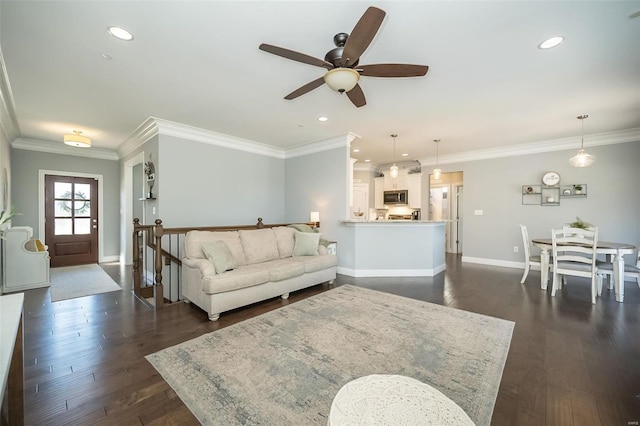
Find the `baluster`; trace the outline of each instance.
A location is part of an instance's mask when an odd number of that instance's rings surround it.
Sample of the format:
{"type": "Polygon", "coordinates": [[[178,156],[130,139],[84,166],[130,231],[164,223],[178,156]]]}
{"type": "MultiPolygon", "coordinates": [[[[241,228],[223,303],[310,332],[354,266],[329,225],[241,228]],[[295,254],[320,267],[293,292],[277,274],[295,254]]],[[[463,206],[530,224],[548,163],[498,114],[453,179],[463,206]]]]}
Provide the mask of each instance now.
{"type": "Polygon", "coordinates": [[[156,219],[155,222],[154,232],[155,240],[155,271],[154,294],[154,299],[156,308],[163,306],[164,302],[162,278],[162,245],[161,241],[164,233],[164,228],[160,219],[156,219]]]}
{"type": "Polygon", "coordinates": [[[133,274],[134,294],[140,295],[141,272],[140,269],[140,257],[139,236],[139,232],[138,228],[140,224],[139,222],[139,218],[134,218],[133,223],[134,228],[133,235],[133,274]]]}

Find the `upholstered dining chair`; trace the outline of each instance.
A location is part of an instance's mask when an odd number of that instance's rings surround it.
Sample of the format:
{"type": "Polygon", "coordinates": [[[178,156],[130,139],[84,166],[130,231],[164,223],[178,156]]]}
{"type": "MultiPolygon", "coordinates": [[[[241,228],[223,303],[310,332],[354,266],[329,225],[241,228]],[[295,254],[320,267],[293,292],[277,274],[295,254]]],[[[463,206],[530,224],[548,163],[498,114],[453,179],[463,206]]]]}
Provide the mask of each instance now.
{"type": "Polygon", "coordinates": [[[521,284],[524,283],[528,275],[530,269],[532,265],[541,266],[541,255],[531,255],[531,243],[528,235],[527,226],[520,224],[523,242],[525,258],[525,269],[521,280],[521,284]]]}
{"type": "Polygon", "coordinates": [[[601,294],[602,285],[602,281],[601,277],[598,273],[596,262],[597,257],[596,252],[598,236],[598,227],[590,229],[566,228],[552,231],[553,278],[552,289],[551,295],[555,296],[556,291],[561,287],[562,283],[561,278],[567,275],[590,278],[591,282],[591,298],[592,304],[595,304],[597,295],[601,294]]]}
{"type": "MultiPolygon", "coordinates": [[[[635,278],[638,285],[640,288],[640,242],[636,247],[635,265],[625,263],[624,268],[624,277],[622,277],[623,283],[625,278],[630,277],[635,278]]],[[[613,276],[613,263],[606,261],[597,261],[596,264],[598,268],[598,273],[602,279],[606,275],[610,276],[610,284],[609,289],[613,288],[614,281],[613,276]]]]}

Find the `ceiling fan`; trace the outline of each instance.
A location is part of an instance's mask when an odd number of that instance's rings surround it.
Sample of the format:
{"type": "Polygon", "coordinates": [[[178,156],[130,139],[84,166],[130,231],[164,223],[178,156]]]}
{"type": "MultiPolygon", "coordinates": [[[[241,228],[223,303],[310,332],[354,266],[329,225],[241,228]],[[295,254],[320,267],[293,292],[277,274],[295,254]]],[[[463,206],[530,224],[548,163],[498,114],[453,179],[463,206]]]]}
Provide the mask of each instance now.
{"type": "Polygon", "coordinates": [[[379,64],[358,66],[360,56],[367,48],[375,36],[386,14],[383,10],[373,7],[369,7],[362,16],[350,34],[339,33],[334,36],[335,48],[329,51],[325,56],[324,60],[284,48],[263,43],[259,46],[260,50],[289,59],[327,69],[324,76],[310,82],[286,95],[284,99],[292,100],[317,88],[325,83],[332,89],[340,93],[346,93],[351,102],[357,107],[365,106],[366,101],[363,91],[358,83],[360,76],[373,77],[411,77],[424,76],[430,67],[423,65],[401,64],[379,64]]]}

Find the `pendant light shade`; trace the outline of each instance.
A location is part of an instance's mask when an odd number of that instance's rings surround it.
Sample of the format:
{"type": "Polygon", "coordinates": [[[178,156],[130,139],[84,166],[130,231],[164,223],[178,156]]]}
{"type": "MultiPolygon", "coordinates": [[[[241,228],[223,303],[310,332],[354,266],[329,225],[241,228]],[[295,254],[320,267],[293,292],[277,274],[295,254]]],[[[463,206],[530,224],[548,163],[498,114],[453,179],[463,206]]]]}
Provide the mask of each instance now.
{"type": "Polygon", "coordinates": [[[395,159],[396,147],[395,142],[398,135],[396,134],[392,134],[390,135],[393,139],[393,159],[394,163],[393,164],[390,168],[390,176],[395,179],[398,175],[398,171],[399,171],[398,167],[395,163],[395,159]]]}
{"type": "Polygon", "coordinates": [[[582,115],[577,117],[582,122],[582,128],[581,147],[577,154],[569,160],[571,165],[575,167],[585,167],[589,166],[594,163],[596,157],[587,153],[584,149],[584,119],[588,118],[588,115],[582,115]]]}
{"type": "Polygon", "coordinates": [[[442,170],[438,167],[439,154],[438,145],[441,139],[437,139],[433,141],[436,145],[436,166],[433,171],[434,179],[440,179],[441,177],[442,170]]]}
{"type": "Polygon", "coordinates": [[[63,139],[65,144],[76,147],[80,147],[85,148],[91,147],[91,139],[85,136],[81,135],[82,131],[73,130],[74,134],[66,134],[63,139]]]}

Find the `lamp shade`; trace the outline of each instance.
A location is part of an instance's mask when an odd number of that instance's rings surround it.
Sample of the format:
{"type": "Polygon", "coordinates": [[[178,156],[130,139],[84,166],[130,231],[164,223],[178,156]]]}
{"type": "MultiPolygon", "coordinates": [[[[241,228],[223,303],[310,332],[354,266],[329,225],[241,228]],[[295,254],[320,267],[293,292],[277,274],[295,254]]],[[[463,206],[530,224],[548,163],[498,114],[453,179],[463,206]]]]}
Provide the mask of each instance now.
{"type": "Polygon", "coordinates": [[[589,166],[594,163],[596,157],[587,153],[582,147],[574,157],[570,158],[570,165],[576,167],[585,167],[589,166]]]}
{"type": "Polygon", "coordinates": [[[85,136],[81,136],[81,131],[74,130],[74,134],[66,134],[63,139],[64,143],[71,146],[84,148],[91,147],[91,139],[85,136]]]}
{"type": "Polygon", "coordinates": [[[325,83],[333,90],[341,93],[350,91],[357,85],[360,75],[357,71],[349,68],[336,68],[328,71],[324,76],[325,83]]]}
{"type": "Polygon", "coordinates": [[[321,221],[320,220],[319,212],[315,211],[317,212],[310,212],[310,222],[316,223],[321,221]]]}
{"type": "Polygon", "coordinates": [[[398,176],[398,172],[399,168],[394,163],[394,165],[390,167],[390,176],[393,178],[397,178],[398,176]]]}
{"type": "Polygon", "coordinates": [[[439,179],[441,178],[441,174],[442,172],[440,168],[435,168],[433,171],[434,180],[435,179],[439,179]]]}

